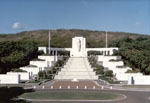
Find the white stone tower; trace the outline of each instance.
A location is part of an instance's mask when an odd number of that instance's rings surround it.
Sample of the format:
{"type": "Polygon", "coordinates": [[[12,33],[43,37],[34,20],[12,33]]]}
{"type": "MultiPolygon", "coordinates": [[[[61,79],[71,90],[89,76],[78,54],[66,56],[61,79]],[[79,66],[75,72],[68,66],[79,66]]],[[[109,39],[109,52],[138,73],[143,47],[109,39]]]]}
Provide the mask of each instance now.
{"type": "Polygon", "coordinates": [[[70,55],[72,57],[86,57],[87,56],[86,49],[86,39],[82,37],[74,37],[72,40],[72,49],[70,55]]]}

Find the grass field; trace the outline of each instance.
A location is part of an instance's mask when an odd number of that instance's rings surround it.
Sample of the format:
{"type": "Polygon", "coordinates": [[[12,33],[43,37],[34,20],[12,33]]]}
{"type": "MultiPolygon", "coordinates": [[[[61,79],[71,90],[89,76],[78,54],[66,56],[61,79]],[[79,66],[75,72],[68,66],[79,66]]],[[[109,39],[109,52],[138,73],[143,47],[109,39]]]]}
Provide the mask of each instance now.
{"type": "Polygon", "coordinates": [[[109,93],[100,91],[99,92],[95,91],[62,91],[64,92],[58,91],[35,91],[37,92],[27,93],[23,94],[21,97],[28,99],[65,99],[69,100],[73,99],[80,100],[102,100],[117,99],[122,97],[122,96],[118,94],[109,93]]]}

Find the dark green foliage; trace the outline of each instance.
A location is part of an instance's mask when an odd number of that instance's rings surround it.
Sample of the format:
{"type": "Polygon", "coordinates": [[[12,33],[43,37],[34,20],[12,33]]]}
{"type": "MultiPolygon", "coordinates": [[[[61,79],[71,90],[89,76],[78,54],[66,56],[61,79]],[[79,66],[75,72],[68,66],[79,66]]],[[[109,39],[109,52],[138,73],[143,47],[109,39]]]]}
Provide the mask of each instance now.
{"type": "Polygon", "coordinates": [[[103,54],[98,51],[88,51],[88,56],[93,55],[101,55],[103,54]]]}
{"type": "Polygon", "coordinates": [[[114,55],[118,55],[122,56],[122,58],[125,64],[126,65],[132,68],[133,68],[134,71],[140,71],[145,74],[150,75],[150,39],[141,37],[140,37],[135,40],[128,38],[123,39],[118,41],[115,41],[112,45],[120,47],[119,51],[114,53],[116,54],[114,55]]]}
{"type": "Polygon", "coordinates": [[[43,79],[46,73],[44,72],[46,71],[42,71],[38,72],[38,75],[40,79],[43,79]]]}
{"type": "Polygon", "coordinates": [[[70,54],[70,52],[68,51],[59,51],[58,50],[57,55],[69,56],[70,54]]]}
{"type": "Polygon", "coordinates": [[[111,70],[106,71],[104,74],[106,77],[113,77],[113,71],[111,70]]]}
{"type": "Polygon", "coordinates": [[[97,70],[96,69],[96,74],[102,74],[100,75],[104,74],[104,67],[97,64],[96,66],[97,70]]]}
{"type": "Polygon", "coordinates": [[[32,60],[32,59],[37,57],[40,53],[38,52],[37,43],[35,42],[31,42],[19,41],[13,42],[15,41],[7,41],[5,42],[0,42],[0,73],[5,73],[12,70],[14,68],[19,68],[19,67],[28,65],[29,61],[32,60]]]}
{"type": "Polygon", "coordinates": [[[97,72],[95,73],[98,75],[103,75],[104,73],[104,67],[98,64],[97,63],[96,57],[94,56],[90,56],[88,59],[91,65],[91,67],[92,67],[96,68],[93,70],[97,72]]]}
{"type": "Polygon", "coordinates": [[[46,71],[40,71],[38,74],[40,80],[47,79],[51,79],[49,80],[53,79],[54,75],[57,75],[55,74],[59,71],[57,70],[61,70],[59,69],[64,66],[65,62],[68,58],[69,57],[63,57],[62,60],[58,60],[55,64],[55,65],[50,67],[50,70],[46,71]]]}
{"type": "Polygon", "coordinates": [[[64,60],[58,60],[55,64],[56,67],[60,67],[64,64],[64,60]]]}
{"type": "Polygon", "coordinates": [[[126,73],[137,73],[137,71],[133,70],[127,70],[126,73]]]}
{"type": "MultiPolygon", "coordinates": [[[[56,30],[51,30],[51,46],[54,47],[71,47],[72,43],[72,38],[76,36],[82,36],[86,38],[86,47],[90,48],[97,47],[104,47],[105,45],[105,32],[103,31],[86,30],[76,29],[58,29],[56,30]]],[[[20,40],[29,41],[34,41],[38,42],[38,46],[48,46],[48,34],[49,30],[36,30],[34,31],[26,31],[15,34],[0,34],[0,42],[5,41],[16,41],[20,40]]],[[[114,40],[118,40],[125,37],[133,38],[135,39],[139,37],[147,38],[149,36],[145,35],[140,35],[132,33],[116,32],[108,32],[108,44],[111,44],[111,41],[114,40]]]]}
{"type": "Polygon", "coordinates": [[[111,84],[120,84],[120,82],[119,81],[115,81],[110,77],[103,76],[99,76],[99,79],[104,80],[110,83],[111,84]]]}
{"type": "Polygon", "coordinates": [[[20,69],[13,69],[12,72],[27,72],[27,71],[20,69]]]}

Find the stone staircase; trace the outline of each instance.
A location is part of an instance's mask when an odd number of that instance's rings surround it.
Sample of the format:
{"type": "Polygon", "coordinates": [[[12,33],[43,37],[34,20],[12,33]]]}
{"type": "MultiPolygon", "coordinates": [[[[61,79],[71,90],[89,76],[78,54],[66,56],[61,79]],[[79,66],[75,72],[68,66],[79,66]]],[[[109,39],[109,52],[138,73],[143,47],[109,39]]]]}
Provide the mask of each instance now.
{"type": "Polygon", "coordinates": [[[98,76],[96,76],[95,72],[94,72],[89,63],[87,59],[88,58],[83,57],[85,58],[81,57],[71,57],[66,64],[61,70],[62,71],[59,71],[57,75],[56,75],[54,79],[57,80],[71,80],[75,79],[82,80],[98,80],[98,76]]]}

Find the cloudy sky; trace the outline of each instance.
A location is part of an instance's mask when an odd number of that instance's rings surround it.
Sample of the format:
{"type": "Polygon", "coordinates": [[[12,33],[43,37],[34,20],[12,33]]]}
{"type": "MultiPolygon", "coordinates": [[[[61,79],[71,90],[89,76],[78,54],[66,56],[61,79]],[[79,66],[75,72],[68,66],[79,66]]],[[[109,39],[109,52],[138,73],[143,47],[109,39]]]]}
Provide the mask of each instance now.
{"type": "Polygon", "coordinates": [[[145,34],[149,34],[150,36],[150,0],[0,0],[0,33],[14,33],[28,30],[49,29],[83,29],[111,31],[127,32],[145,34]]]}

